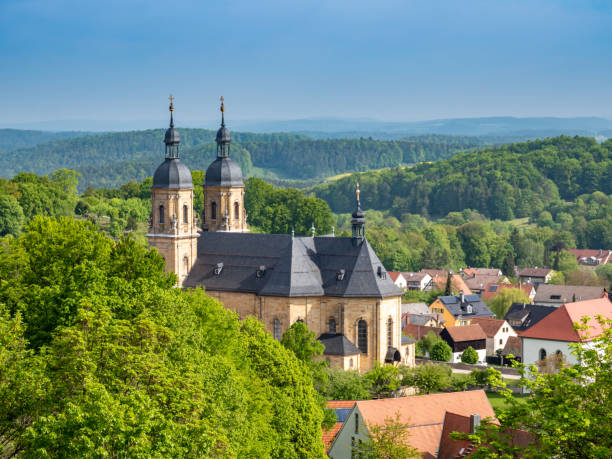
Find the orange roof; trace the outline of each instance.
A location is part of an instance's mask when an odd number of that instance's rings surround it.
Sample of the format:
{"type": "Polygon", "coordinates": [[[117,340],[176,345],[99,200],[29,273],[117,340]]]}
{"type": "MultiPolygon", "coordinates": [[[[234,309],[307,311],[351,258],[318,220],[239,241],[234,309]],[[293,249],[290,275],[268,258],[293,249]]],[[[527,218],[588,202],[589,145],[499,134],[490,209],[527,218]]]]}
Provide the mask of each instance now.
{"type": "Polygon", "coordinates": [[[330,430],[323,429],[323,433],[322,438],[325,448],[326,453],[328,452],[338,433],[342,427],[343,423],[338,421],[330,430]]]}
{"type": "Polygon", "coordinates": [[[471,320],[471,324],[478,324],[482,329],[488,338],[493,338],[505,322],[505,320],[492,318],[488,317],[476,317],[471,320]]]}
{"type": "Polygon", "coordinates": [[[487,300],[493,298],[503,289],[513,288],[520,289],[530,298],[534,287],[530,284],[520,284],[500,283],[490,282],[485,288],[481,296],[482,300],[487,300]],[[497,286],[497,289],[493,289],[496,291],[490,291],[492,286],[497,286]]]}
{"type": "MultiPolygon", "coordinates": [[[[453,274],[451,278],[451,289],[458,294],[461,290],[465,295],[472,294],[472,292],[463,279],[460,275],[453,274]]],[[[435,289],[440,290],[445,290],[446,286],[447,278],[448,274],[446,274],[436,277],[432,276],[435,289]]],[[[431,276],[431,270],[427,270],[431,276]]]]}
{"type": "Polygon", "coordinates": [[[354,400],[333,400],[327,402],[326,405],[327,408],[351,408],[354,406],[355,402],[354,400]]]}
{"type": "Polygon", "coordinates": [[[465,341],[486,340],[487,336],[479,324],[471,324],[470,325],[446,327],[445,329],[455,343],[465,341]]]}
{"type": "Polygon", "coordinates": [[[494,418],[494,412],[483,390],[412,396],[398,398],[362,401],[357,401],[357,406],[365,423],[371,425],[382,425],[388,417],[395,419],[396,413],[400,413],[400,422],[409,424],[410,444],[422,452],[437,456],[441,433],[446,411],[451,411],[461,415],[468,416],[472,414],[480,414],[482,418],[494,418]]]}
{"type": "Polygon", "coordinates": [[[401,272],[389,271],[388,272],[388,273],[390,277],[393,282],[396,282],[398,277],[401,275],[401,272]]]}
{"type": "Polygon", "coordinates": [[[594,316],[600,315],[612,320],[612,303],[606,298],[596,299],[567,303],[554,311],[528,329],[520,333],[520,337],[574,342],[583,341],[588,341],[600,335],[603,329],[594,316]],[[591,318],[587,324],[591,327],[585,332],[578,332],[573,327],[574,322],[581,322],[582,317],[587,316],[591,318]]]}

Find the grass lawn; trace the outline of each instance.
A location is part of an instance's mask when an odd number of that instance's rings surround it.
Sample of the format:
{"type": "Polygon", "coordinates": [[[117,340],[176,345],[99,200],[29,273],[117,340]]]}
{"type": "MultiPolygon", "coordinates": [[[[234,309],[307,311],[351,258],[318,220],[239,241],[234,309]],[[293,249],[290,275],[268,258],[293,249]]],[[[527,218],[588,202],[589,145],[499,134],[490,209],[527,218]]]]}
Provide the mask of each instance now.
{"type": "MultiPolygon", "coordinates": [[[[487,392],[487,396],[495,412],[506,407],[505,398],[499,394],[495,392],[487,392]]],[[[527,394],[514,394],[515,399],[523,399],[529,396],[527,394]]]]}

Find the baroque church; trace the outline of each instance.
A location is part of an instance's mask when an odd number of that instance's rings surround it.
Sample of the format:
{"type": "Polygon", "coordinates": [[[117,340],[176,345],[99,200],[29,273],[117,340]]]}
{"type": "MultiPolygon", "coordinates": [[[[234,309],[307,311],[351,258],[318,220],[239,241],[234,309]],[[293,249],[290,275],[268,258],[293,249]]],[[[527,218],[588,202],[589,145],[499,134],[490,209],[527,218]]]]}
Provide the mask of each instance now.
{"type": "Polygon", "coordinates": [[[190,170],[180,159],[179,149],[180,139],[173,120],[174,105],[171,97],[170,108],[170,125],[165,134],[165,160],[154,173],[152,188],[152,216],[147,236],[150,246],[156,248],[166,261],[166,270],[174,272],[183,288],[205,287],[208,295],[216,298],[241,318],[251,315],[257,317],[277,340],[296,321],[303,321],[325,346],[324,356],[332,367],[368,371],[377,362],[414,364],[414,345],[401,332],[401,291],[392,281],[365,237],[365,215],[360,206],[358,186],[355,210],[352,215],[352,237],[316,236],[304,237],[281,234],[257,234],[249,232],[244,201],[245,187],[241,169],[230,157],[231,135],[224,122],[225,108],[221,97],[221,126],[216,134],[217,156],[206,171],[204,183],[204,211],[200,217],[193,214],[194,187],[190,170]]]}

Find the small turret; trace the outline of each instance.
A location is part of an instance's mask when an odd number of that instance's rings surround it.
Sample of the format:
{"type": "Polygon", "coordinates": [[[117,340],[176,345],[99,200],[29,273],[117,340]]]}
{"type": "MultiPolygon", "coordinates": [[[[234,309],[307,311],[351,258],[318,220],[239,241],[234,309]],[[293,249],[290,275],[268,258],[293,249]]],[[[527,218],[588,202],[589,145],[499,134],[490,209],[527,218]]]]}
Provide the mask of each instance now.
{"type": "Polygon", "coordinates": [[[365,215],[360,206],[360,194],[359,183],[357,183],[356,190],[356,208],[352,215],[352,236],[356,243],[357,242],[365,238],[365,215]]]}

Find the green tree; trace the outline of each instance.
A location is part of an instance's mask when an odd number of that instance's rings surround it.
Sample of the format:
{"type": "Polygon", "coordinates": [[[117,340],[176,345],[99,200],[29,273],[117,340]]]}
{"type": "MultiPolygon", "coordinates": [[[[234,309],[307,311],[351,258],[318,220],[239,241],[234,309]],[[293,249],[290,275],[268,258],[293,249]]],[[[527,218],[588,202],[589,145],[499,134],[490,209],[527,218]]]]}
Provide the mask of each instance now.
{"type": "Polygon", "coordinates": [[[390,394],[399,388],[401,384],[401,380],[398,368],[392,365],[382,365],[377,361],[372,369],[366,373],[364,377],[369,384],[371,393],[374,398],[385,398],[390,396],[390,394]]]}
{"type": "Polygon", "coordinates": [[[452,372],[451,368],[446,365],[427,363],[422,365],[418,365],[414,368],[402,367],[400,370],[403,376],[402,385],[413,386],[418,388],[420,393],[428,394],[446,389],[449,385],[452,372]]]}
{"type": "Polygon", "coordinates": [[[500,290],[496,296],[486,301],[487,305],[496,316],[496,317],[502,320],[513,302],[522,303],[530,303],[530,300],[528,296],[522,289],[516,288],[505,288],[500,290]]]}
{"type": "Polygon", "coordinates": [[[478,361],[478,354],[476,350],[471,346],[470,346],[466,349],[465,349],[461,355],[461,361],[462,363],[471,364],[476,364],[478,361]]]}
{"type": "Polygon", "coordinates": [[[328,383],[325,395],[328,400],[366,400],[370,398],[369,383],[362,374],[354,370],[328,369],[328,383]]]}
{"type": "Polygon", "coordinates": [[[437,361],[447,362],[451,360],[452,356],[452,349],[445,341],[441,340],[433,345],[430,355],[431,359],[437,361]]]}
{"type": "Polygon", "coordinates": [[[16,198],[10,195],[0,195],[0,237],[9,234],[17,236],[21,231],[24,223],[24,216],[23,211],[16,198]]]}
{"type": "Polygon", "coordinates": [[[449,273],[447,276],[446,284],[444,294],[446,296],[450,296],[452,293],[452,284],[451,280],[452,276],[450,272],[449,273]]]}
{"type": "Polygon", "coordinates": [[[368,440],[364,442],[360,442],[354,445],[351,454],[361,458],[374,459],[399,459],[418,458],[423,455],[415,448],[410,445],[409,422],[402,422],[399,411],[394,418],[390,417],[386,418],[383,424],[367,425],[368,440]]]}
{"type": "Polygon", "coordinates": [[[421,356],[429,357],[434,345],[442,339],[434,332],[430,330],[427,334],[420,339],[416,344],[416,350],[421,356]]]}

